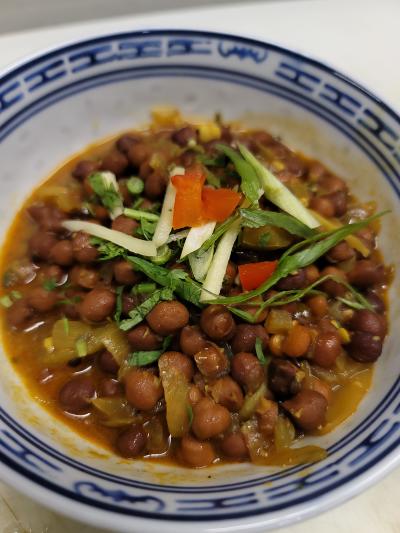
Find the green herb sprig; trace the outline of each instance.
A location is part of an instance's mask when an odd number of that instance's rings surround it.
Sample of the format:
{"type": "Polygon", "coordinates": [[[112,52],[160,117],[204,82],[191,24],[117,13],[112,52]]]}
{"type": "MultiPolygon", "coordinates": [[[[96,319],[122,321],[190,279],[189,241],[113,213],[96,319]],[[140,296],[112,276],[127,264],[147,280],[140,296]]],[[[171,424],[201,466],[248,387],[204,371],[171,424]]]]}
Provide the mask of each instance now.
{"type": "Polygon", "coordinates": [[[167,350],[170,345],[172,341],[173,336],[168,336],[164,339],[161,350],[143,351],[138,351],[131,354],[128,359],[128,364],[131,366],[145,366],[150,364],[158,360],[161,355],[167,350]]]}

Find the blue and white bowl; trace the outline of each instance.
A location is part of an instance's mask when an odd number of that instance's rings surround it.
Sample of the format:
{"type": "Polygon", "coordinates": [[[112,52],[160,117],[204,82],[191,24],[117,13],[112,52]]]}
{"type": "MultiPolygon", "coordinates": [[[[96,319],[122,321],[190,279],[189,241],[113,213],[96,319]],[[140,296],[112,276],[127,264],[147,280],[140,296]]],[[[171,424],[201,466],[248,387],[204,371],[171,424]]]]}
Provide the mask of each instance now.
{"type": "MultiPolygon", "coordinates": [[[[210,115],[219,110],[226,119],[244,118],[251,125],[259,124],[282,136],[286,143],[327,163],[348,180],[359,197],[376,199],[380,208],[390,208],[393,212],[384,219],[381,245],[388,263],[399,264],[400,117],[371,93],[324,64],[276,46],[235,36],[203,32],[158,30],[103,36],[52,50],[16,66],[0,76],[0,224],[3,235],[25,196],[61,161],[95,139],[144,123],[155,104],[175,104],[187,114],[210,115]]],[[[355,414],[334,432],[318,439],[318,444],[328,449],[328,458],[317,464],[287,468],[271,468],[240,464],[195,471],[152,464],[143,461],[127,462],[93,446],[55,420],[28,396],[5,355],[0,353],[2,367],[0,393],[0,478],[37,501],[73,518],[122,532],[200,532],[259,531],[301,520],[349,499],[394,468],[400,458],[400,385],[399,330],[394,327],[399,313],[399,298],[392,298],[390,311],[392,327],[383,354],[376,367],[373,387],[355,414]]],[[[399,293],[398,279],[392,288],[392,296],[399,293]]]]}

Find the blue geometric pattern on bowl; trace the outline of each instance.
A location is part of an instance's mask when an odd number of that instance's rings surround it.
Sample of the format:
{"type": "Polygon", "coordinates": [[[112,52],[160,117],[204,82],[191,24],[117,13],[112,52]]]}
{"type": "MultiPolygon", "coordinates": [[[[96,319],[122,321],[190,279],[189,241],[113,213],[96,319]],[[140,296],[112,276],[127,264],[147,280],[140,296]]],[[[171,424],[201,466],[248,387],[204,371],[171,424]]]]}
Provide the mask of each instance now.
{"type": "MultiPolygon", "coordinates": [[[[400,198],[400,119],[393,111],[367,91],[323,64],[276,46],[244,38],[205,32],[162,30],[112,35],[85,41],[52,51],[15,68],[0,79],[0,142],[36,114],[60,101],[93,88],[126,80],[176,78],[192,78],[212,80],[249,87],[291,102],[324,120],[338,130],[363,152],[387,180],[395,194],[400,198]]],[[[319,499],[358,478],[373,468],[377,469],[384,458],[397,457],[400,440],[400,379],[395,379],[375,410],[370,413],[349,433],[332,445],[325,460],[307,469],[302,466],[290,467],[241,481],[202,486],[181,486],[154,484],[114,475],[93,468],[64,454],[37,438],[6,412],[0,408],[0,459],[5,465],[41,486],[68,498],[101,509],[127,515],[156,519],[183,521],[215,521],[269,514],[313,501],[318,505],[319,499]]]]}

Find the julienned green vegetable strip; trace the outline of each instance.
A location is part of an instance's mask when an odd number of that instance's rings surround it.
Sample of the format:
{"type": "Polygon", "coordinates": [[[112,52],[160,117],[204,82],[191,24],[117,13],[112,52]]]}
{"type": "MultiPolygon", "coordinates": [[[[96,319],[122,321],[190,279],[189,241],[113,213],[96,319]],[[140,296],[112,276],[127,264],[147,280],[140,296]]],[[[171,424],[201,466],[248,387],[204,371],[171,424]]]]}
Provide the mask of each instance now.
{"type": "Polygon", "coordinates": [[[241,155],[231,148],[225,145],[220,144],[215,147],[228,157],[229,157],[234,165],[237,172],[241,178],[241,189],[248,201],[252,204],[258,203],[260,195],[260,186],[257,174],[253,166],[240,156],[241,155]]]}
{"type": "Polygon", "coordinates": [[[156,265],[142,258],[131,256],[127,256],[126,259],[135,266],[135,269],[141,272],[158,284],[164,287],[172,288],[176,294],[183,299],[192,303],[197,306],[201,306],[200,301],[201,285],[189,278],[187,274],[183,270],[177,269],[169,270],[171,269],[156,265]]]}
{"type": "Polygon", "coordinates": [[[217,226],[212,235],[204,242],[199,251],[204,252],[214,245],[217,240],[228,231],[236,221],[240,219],[239,214],[233,215],[217,226]]]}
{"type": "Polygon", "coordinates": [[[267,199],[311,228],[319,227],[319,223],[307,209],[280,180],[269,171],[243,144],[238,144],[239,150],[246,162],[252,166],[258,177],[267,199]]]}
{"type": "Polygon", "coordinates": [[[124,208],[123,213],[126,216],[133,219],[139,220],[143,219],[156,222],[159,220],[160,216],[154,213],[153,213],[146,211],[136,209],[128,208],[124,208]]]}
{"type": "Polygon", "coordinates": [[[295,301],[299,301],[306,296],[317,294],[325,294],[321,291],[315,290],[316,287],[328,280],[332,280],[340,284],[344,285],[354,298],[354,302],[344,298],[337,297],[337,299],[350,307],[361,309],[373,310],[372,305],[357,291],[349,284],[339,277],[332,275],[325,275],[310,285],[302,289],[281,291],[268,299],[261,303],[255,303],[249,302],[245,305],[257,307],[257,313],[250,313],[239,308],[228,306],[231,312],[250,323],[255,323],[260,315],[266,308],[271,307],[285,305],[295,301]]]}
{"type": "Polygon", "coordinates": [[[194,252],[200,249],[203,244],[212,236],[216,223],[211,221],[204,224],[200,226],[191,228],[186,238],[182,251],[181,255],[181,259],[194,252]]]}
{"type": "Polygon", "coordinates": [[[251,228],[258,228],[267,225],[278,227],[284,229],[293,235],[305,238],[309,238],[316,235],[316,230],[309,227],[291,215],[284,213],[269,211],[258,209],[245,209],[241,208],[239,212],[242,218],[242,225],[251,228]]]}
{"type": "Polygon", "coordinates": [[[120,329],[124,331],[128,331],[129,330],[144,320],[147,315],[160,301],[173,299],[173,290],[169,288],[165,287],[164,288],[156,291],[147,299],[141,304],[129,312],[129,319],[123,320],[119,325],[120,329]]]}
{"type": "Polygon", "coordinates": [[[126,249],[131,252],[150,257],[155,256],[157,252],[156,247],[152,241],[145,241],[118,231],[107,228],[98,224],[79,220],[69,220],[62,222],[62,226],[72,232],[77,232],[82,231],[88,234],[111,242],[126,249]]]}
{"type": "Polygon", "coordinates": [[[168,184],[165,195],[159,220],[153,236],[153,242],[157,248],[158,247],[166,243],[170,234],[172,229],[173,217],[173,211],[175,202],[176,190],[170,181],[168,184]]]}
{"type": "Polygon", "coordinates": [[[240,231],[240,219],[231,224],[232,225],[223,236],[219,242],[215,253],[204,282],[203,285],[203,289],[200,297],[200,301],[203,302],[210,299],[210,293],[217,295],[220,293],[225,275],[227,266],[231,255],[232,249],[240,231]]]}
{"type": "Polygon", "coordinates": [[[379,217],[385,213],[379,213],[360,222],[347,225],[331,232],[323,233],[296,244],[286,251],[279,261],[277,268],[270,278],[256,289],[240,295],[228,297],[220,297],[209,299],[210,302],[228,305],[239,304],[251,299],[262,294],[273,286],[281,279],[293,272],[314,263],[317,259],[323,255],[347,236],[368,226],[371,221],[379,217]],[[305,248],[295,253],[292,252],[305,246],[305,248]]]}

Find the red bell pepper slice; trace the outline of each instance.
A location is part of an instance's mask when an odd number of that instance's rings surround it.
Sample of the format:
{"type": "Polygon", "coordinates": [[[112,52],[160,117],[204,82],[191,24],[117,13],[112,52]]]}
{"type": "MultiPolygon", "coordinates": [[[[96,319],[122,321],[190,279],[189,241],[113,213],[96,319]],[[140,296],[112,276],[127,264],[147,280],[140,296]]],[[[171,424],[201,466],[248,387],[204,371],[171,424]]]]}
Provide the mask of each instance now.
{"type": "Polygon", "coordinates": [[[202,190],[206,178],[200,167],[187,168],[184,175],[176,175],[171,178],[172,183],[176,189],[176,195],[173,214],[173,228],[178,229],[186,227],[193,227],[201,225],[204,221],[202,209],[202,190]]]}
{"type": "Polygon", "coordinates": [[[241,200],[241,194],[227,188],[213,189],[205,186],[202,193],[203,207],[203,214],[205,218],[211,221],[222,222],[228,218],[233,212],[241,200]]]}
{"type": "Polygon", "coordinates": [[[249,291],[257,288],[269,278],[271,277],[277,267],[278,261],[266,261],[260,262],[239,265],[238,269],[240,281],[243,289],[249,291]]]}

